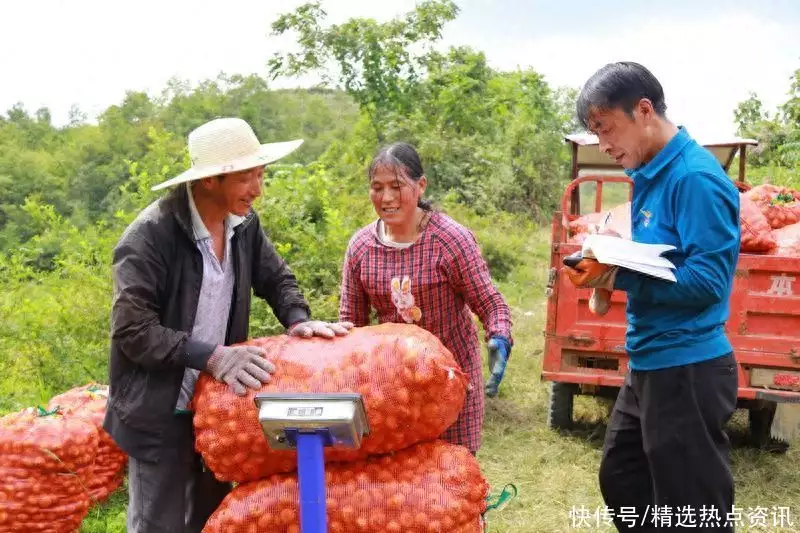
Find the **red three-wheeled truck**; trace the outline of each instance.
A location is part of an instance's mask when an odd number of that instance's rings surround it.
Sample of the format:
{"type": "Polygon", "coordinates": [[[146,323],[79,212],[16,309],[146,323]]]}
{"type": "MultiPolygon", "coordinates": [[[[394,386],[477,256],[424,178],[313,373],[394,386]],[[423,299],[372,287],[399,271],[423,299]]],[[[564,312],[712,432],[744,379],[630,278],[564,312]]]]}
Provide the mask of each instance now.
{"type": "MultiPolygon", "coordinates": [[[[627,358],[624,347],[627,324],[625,313],[626,297],[624,292],[614,291],[609,312],[603,316],[593,316],[588,307],[589,289],[576,289],[566,276],[560,274],[563,258],[579,250],[581,245],[569,234],[569,223],[590,213],[605,211],[630,199],[632,182],[612,159],[599,150],[597,138],[591,135],[573,135],[566,138],[572,153],[571,180],[563,195],[561,209],[553,216],[544,357],[541,378],[550,382],[548,425],[555,429],[567,428],[573,423],[573,399],[576,393],[615,397],[627,371],[627,358]]],[[[739,407],[749,410],[750,436],[757,445],[774,447],[776,443],[769,437],[778,403],[800,404],[800,257],[794,257],[741,253],[737,267],[726,329],[734,348],[739,367],[739,407]]],[[[728,173],[738,156],[738,177],[732,178],[741,192],[750,189],[745,179],[746,148],[757,144],[755,140],[735,138],[701,143],[714,154],[728,173]]]]}

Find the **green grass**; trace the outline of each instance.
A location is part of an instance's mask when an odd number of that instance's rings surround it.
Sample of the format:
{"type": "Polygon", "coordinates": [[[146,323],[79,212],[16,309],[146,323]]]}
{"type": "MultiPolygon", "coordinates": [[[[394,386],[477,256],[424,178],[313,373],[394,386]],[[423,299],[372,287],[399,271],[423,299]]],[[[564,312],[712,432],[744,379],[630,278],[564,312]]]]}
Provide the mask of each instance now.
{"type": "MultiPolygon", "coordinates": [[[[578,397],[575,404],[576,430],[560,433],[549,430],[546,425],[547,383],[540,381],[543,340],[542,333],[546,311],[544,295],[548,262],[549,234],[540,229],[525,240],[520,255],[523,260],[500,285],[513,311],[515,344],[507,374],[497,398],[487,400],[483,446],[477,456],[495,494],[507,483],[515,483],[520,494],[503,508],[489,514],[489,532],[494,533],[553,533],[565,531],[614,531],[613,528],[573,528],[569,510],[583,506],[593,512],[604,505],[596,482],[600,453],[610,402],[588,397],[578,397]]],[[[789,507],[795,528],[771,528],[771,513],[767,528],[742,527],[736,531],[800,531],[800,477],[797,473],[800,450],[797,442],[786,455],[774,455],[745,447],[741,444],[746,432],[746,415],[738,411],[731,424],[731,436],[737,444],[734,450],[734,473],[736,481],[736,505],[744,509],[743,525],[749,524],[747,508],[782,506],[789,507]]],[[[124,523],[126,496],[123,488],[105,506],[92,510],[82,526],[81,533],[125,532],[124,523]]],[[[479,237],[484,229],[478,227],[479,237]]]]}
{"type": "Polygon", "coordinates": [[[126,488],[127,480],[125,484],[109,498],[107,502],[90,510],[81,527],[80,533],[122,533],[126,532],[126,509],[128,496],[126,488]]]}

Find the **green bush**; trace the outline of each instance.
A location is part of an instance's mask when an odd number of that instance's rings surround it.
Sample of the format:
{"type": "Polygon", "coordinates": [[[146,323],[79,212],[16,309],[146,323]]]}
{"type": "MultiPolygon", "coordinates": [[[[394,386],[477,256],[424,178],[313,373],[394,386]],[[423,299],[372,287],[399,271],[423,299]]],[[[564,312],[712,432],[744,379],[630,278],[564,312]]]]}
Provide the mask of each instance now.
{"type": "Polygon", "coordinates": [[[41,275],[34,279],[6,282],[0,294],[0,413],[36,404],[44,404],[55,394],[74,386],[94,380],[107,383],[108,336],[111,289],[107,268],[73,266],[41,275]]]}

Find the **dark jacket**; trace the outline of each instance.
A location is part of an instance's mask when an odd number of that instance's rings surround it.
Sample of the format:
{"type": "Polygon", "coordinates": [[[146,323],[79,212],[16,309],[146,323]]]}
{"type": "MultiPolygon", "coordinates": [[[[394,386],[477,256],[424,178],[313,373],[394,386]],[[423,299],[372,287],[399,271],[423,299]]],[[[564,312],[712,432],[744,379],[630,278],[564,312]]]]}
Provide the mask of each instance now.
{"type": "MultiPolygon", "coordinates": [[[[185,368],[204,369],[215,346],[191,339],[203,273],[203,260],[194,240],[186,187],[180,185],[168,195],[148,206],[124,232],[114,251],[113,264],[114,293],[111,319],[110,374],[109,400],[104,427],[125,452],[140,460],[157,461],[165,432],[172,422],[185,368]]],[[[226,340],[228,345],[244,341],[248,338],[251,291],[268,302],[280,323],[286,327],[310,317],[309,307],[298,289],[296,279],[264,233],[257,215],[252,211],[236,229],[231,241],[235,280],[226,340]]]]}

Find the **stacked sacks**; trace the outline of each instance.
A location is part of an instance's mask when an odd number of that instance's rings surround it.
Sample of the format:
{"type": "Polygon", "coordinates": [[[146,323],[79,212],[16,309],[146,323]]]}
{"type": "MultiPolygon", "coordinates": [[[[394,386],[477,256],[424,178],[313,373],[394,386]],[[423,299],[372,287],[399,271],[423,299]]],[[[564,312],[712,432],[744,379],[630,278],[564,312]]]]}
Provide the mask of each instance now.
{"type": "MultiPolygon", "coordinates": [[[[456,420],[464,402],[468,383],[452,355],[434,335],[416,326],[404,324],[387,324],[353,329],[348,336],[332,339],[301,339],[284,336],[256,339],[248,343],[263,347],[277,369],[272,381],[261,388],[261,392],[361,392],[370,429],[359,450],[325,449],[329,511],[342,531],[383,531],[393,521],[404,530],[401,516],[392,514],[391,501],[403,500],[406,510],[432,521],[438,516],[456,528],[441,531],[481,531],[481,517],[488,488],[475,459],[466,449],[435,440],[456,420]],[[363,506],[351,497],[356,493],[368,495],[370,513],[355,511],[363,506]],[[413,492],[421,486],[430,492],[431,498],[416,498],[413,492]],[[446,505],[449,513],[441,514],[441,507],[446,505]],[[350,507],[354,512],[339,512],[350,507]]],[[[271,450],[264,439],[252,390],[244,397],[235,396],[225,385],[203,374],[198,382],[193,402],[197,448],[207,465],[219,480],[244,482],[229,495],[206,526],[206,533],[237,531],[298,531],[296,452],[271,450]]]]}
{"type": "Polygon", "coordinates": [[[108,396],[108,387],[92,383],[68,391],[52,398],[48,405],[48,409],[60,409],[66,416],[84,419],[94,424],[98,431],[99,441],[99,446],[96,460],[86,480],[86,484],[89,490],[92,504],[102,503],[122,484],[128,457],[114,442],[110,436],[102,427],[108,396]]]}
{"type": "Polygon", "coordinates": [[[758,250],[774,255],[796,257],[800,257],[800,192],[790,189],[767,184],[754,187],[746,194],[751,201],[760,208],[768,225],[772,228],[771,237],[775,244],[770,249],[758,250]]]}
{"type": "MultiPolygon", "coordinates": [[[[466,448],[438,441],[419,444],[394,454],[372,457],[364,461],[328,465],[326,473],[326,496],[329,533],[378,532],[397,533],[410,531],[460,533],[478,533],[482,531],[481,515],[484,511],[488,487],[474,458],[466,448]]],[[[206,525],[203,533],[300,532],[297,476],[293,474],[277,474],[263,480],[240,485],[230,494],[206,525]]]]}
{"type": "Polygon", "coordinates": [[[777,241],[772,229],[769,224],[765,215],[755,202],[747,195],[747,194],[743,193],[740,196],[740,251],[747,253],[769,253],[774,251],[777,247],[777,241]]]}
{"type": "Polygon", "coordinates": [[[627,202],[619,205],[607,211],[599,213],[590,213],[570,222],[568,226],[570,239],[570,243],[582,244],[587,234],[596,232],[599,229],[603,229],[605,233],[610,233],[626,239],[631,239],[631,202],[627,202]]]}
{"type": "MultiPolygon", "coordinates": [[[[467,380],[452,355],[434,335],[414,325],[385,324],[354,329],[349,335],[332,340],[318,338],[310,339],[282,336],[252,340],[248,344],[263,347],[277,370],[269,384],[261,388],[261,392],[323,393],[330,392],[353,392],[362,394],[371,431],[358,450],[326,449],[326,459],[332,461],[355,461],[372,455],[401,450],[419,442],[436,439],[456,420],[465,400],[467,380]]],[[[242,397],[232,394],[227,385],[203,374],[198,381],[193,402],[196,445],[206,464],[219,480],[241,482],[257,480],[276,473],[293,471],[296,467],[296,451],[273,451],[265,441],[254,402],[255,390],[242,397]]]]}
{"type": "Polygon", "coordinates": [[[773,255],[796,257],[800,257],[800,223],[774,230],[773,234],[776,241],[776,248],[772,251],[773,255]]]}
{"type": "Polygon", "coordinates": [[[98,434],[94,424],[78,418],[66,417],[60,413],[29,409],[0,418],[0,533],[75,533],[89,510],[90,495],[84,481],[89,475],[98,451],[98,434]]]}
{"type": "Polygon", "coordinates": [[[756,203],[765,215],[769,224],[773,229],[777,229],[800,222],[800,193],[785,187],[780,187],[769,184],[764,184],[753,188],[746,193],[749,199],[756,203]]]}

